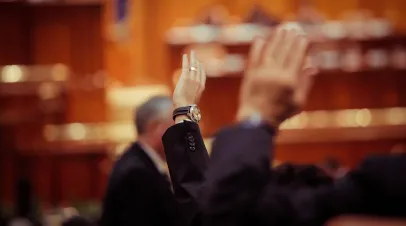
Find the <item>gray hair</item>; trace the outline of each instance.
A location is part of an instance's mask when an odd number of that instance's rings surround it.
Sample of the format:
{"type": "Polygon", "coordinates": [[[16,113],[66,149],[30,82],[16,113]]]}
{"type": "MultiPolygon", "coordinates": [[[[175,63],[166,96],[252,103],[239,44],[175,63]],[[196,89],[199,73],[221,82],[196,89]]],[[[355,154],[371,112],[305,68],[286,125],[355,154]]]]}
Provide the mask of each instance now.
{"type": "Polygon", "coordinates": [[[157,120],[164,119],[168,117],[168,111],[170,111],[172,107],[172,100],[167,96],[156,96],[151,98],[139,106],[135,110],[135,119],[134,117],[135,124],[138,134],[142,134],[146,132],[148,125],[152,122],[157,120]]]}

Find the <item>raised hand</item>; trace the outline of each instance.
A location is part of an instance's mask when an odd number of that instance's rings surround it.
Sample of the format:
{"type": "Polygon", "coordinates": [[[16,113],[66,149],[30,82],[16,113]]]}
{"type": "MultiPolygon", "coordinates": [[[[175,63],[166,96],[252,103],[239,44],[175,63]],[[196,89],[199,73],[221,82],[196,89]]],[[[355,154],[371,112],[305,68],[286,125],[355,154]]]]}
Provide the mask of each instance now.
{"type": "Polygon", "coordinates": [[[313,75],[318,71],[309,64],[309,58],[307,54],[309,45],[309,40],[299,30],[287,30],[279,27],[267,40],[259,39],[255,40],[251,50],[248,66],[241,89],[240,107],[238,115],[240,120],[248,117],[254,113],[260,113],[263,119],[275,126],[279,126],[279,124],[296,113],[300,112],[307,99],[307,93],[309,92],[313,75]]]}
{"type": "Polygon", "coordinates": [[[194,104],[198,103],[203,92],[205,88],[206,78],[206,74],[201,64],[196,58],[194,51],[191,51],[190,56],[190,62],[187,55],[188,54],[184,54],[182,60],[182,72],[176,85],[173,95],[173,102],[175,108],[183,107],[194,104]]]}

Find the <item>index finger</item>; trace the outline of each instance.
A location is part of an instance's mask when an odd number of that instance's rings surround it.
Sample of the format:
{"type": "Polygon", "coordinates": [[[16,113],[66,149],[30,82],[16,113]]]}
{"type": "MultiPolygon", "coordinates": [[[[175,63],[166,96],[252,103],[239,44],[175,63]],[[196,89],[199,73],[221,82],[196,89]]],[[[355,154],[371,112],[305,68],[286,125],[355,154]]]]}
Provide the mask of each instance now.
{"type": "Polygon", "coordinates": [[[256,37],[253,42],[253,44],[250,50],[248,63],[247,68],[252,68],[258,66],[260,61],[261,53],[265,45],[265,39],[260,37],[256,37]]]}
{"type": "Polygon", "coordinates": [[[189,63],[187,54],[183,54],[182,59],[182,71],[180,76],[179,79],[185,78],[188,74],[189,72],[189,63]]]}
{"type": "Polygon", "coordinates": [[[278,56],[279,55],[278,50],[278,48],[284,41],[286,30],[280,27],[277,27],[272,33],[266,42],[266,43],[260,57],[261,64],[268,66],[274,66],[275,60],[278,56]]]}
{"type": "Polygon", "coordinates": [[[200,82],[201,87],[205,88],[203,87],[205,87],[206,79],[207,76],[206,75],[203,65],[200,65],[200,71],[201,75],[200,82]]]}
{"type": "Polygon", "coordinates": [[[290,51],[288,59],[289,59],[286,66],[292,75],[298,76],[301,73],[299,73],[303,66],[305,62],[309,48],[309,40],[303,35],[297,36],[294,44],[294,48],[292,48],[296,51],[290,51]]]}

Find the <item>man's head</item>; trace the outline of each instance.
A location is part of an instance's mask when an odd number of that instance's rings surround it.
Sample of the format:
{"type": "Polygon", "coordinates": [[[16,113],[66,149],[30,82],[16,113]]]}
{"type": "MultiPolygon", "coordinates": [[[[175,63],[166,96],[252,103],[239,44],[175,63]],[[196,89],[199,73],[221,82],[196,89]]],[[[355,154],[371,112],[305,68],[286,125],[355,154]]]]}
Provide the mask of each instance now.
{"type": "Polygon", "coordinates": [[[156,96],[151,98],[141,105],[136,108],[134,118],[139,140],[146,143],[162,155],[163,153],[163,147],[161,139],[164,133],[173,123],[172,116],[173,106],[172,101],[169,97],[165,96],[156,96]]]}

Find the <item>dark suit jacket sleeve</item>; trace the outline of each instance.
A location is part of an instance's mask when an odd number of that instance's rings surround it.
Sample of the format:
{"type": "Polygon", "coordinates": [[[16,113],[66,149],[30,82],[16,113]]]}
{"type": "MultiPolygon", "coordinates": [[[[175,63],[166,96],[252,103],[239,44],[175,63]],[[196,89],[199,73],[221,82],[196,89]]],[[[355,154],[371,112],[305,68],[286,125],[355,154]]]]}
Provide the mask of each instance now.
{"type": "Polygon", "coordinates": [[[161,222],[168,222],[168,225],[177,225],[176,222],[175,207],[167,199],[160,183],[155,180],[150,179],[154,177],[147,170],[140,168],[135,168],[128,171],[120,180],[118,188],[120,194],[118,199],[121,204],[126,206],[126,208],[122,208],[122,212],[118,213],[123,226],[132,226],[137,225],[144,226],[155,225],[152,220],[158,216],[159,216],[161,222]]]}
{"type": "Polygon", "coordinates": [[[335,184],[314,189],[310,188],[288,189],[279,186],[273,182],[269,163],[271,159],[268,153],[272,153],[272,134],[261,128],[248,128],[243,125],[237,125],[220,132],[213,144],[212,155],[207,175],[206,185],[202,207],[205,215],[205,220],[211,225],[242,225],[246,224],[265,225],[319,225],[331,217],[347,213],[360,213],[365,212],[368,201],[371,196],[370,192],[365,192],[367,187],[373,186],[370,174],[370,164],[366,162],[335,184]]]}
{"type": "Polygon", "coordinates": [[[202,137],[198,124],[187,121],[186,120],[185,122],[176,124],[169,128],[162,137],[165,152],[175,196],[178,202],[181,213],[189,223],[200,213],[199,203],[198,199],[203,188],[203,181],[205,181],[205,173],[209,159],[209,156],[202,137]]]}
{"type": "MultiPolygon", "coordinates": [[[[270,158],[269,154],[272,147],[273,134],[263,128],[257,127],[250,127],[240,124],[220,131],[213,143],[211,159],[208,170],[202,205],[205,219],[209,225],[238,225],[243,222],[245,217],[251,215],[251,211],[258,194],[265,185],[269,177],[270,167],[270,158]]],[[[255,225],[254,220],[248,223],[255,225]]]]}
{"type": "Polygon", "coordinates": [[[322,225],[328,220],[334,217],[345,214],[371,214],[388,215],[397,211],[389,203],[388,199],[393,203],[395,199],[390,200],[390,194],[398,194],[402,192],[398,189],[393,191],[393,183],[396,179],[388,179],[396,172],[404,171],[400,166],[405,165],[400,161],[391,165],[385,160],[375,158],[377,157],[368,158],[360,164],[360,166],[335,183],[330,185],[322,186],[316,189],[303,187],[294,189],[287,189],[274,183],[271,175],[267,175],[269,168],[269,160],[267,154],[272,146],[271,137],[259,128],[255,129],[248,129],[241,126],[238,126],[221,131],[213,145],[212,157],[207,176],[207,187],[204,194],[206,199],[203,203],[203,210],[209,225],[305,225],[322,225]],[[393,165],[397,165],[395,171],[393,165]]]}

